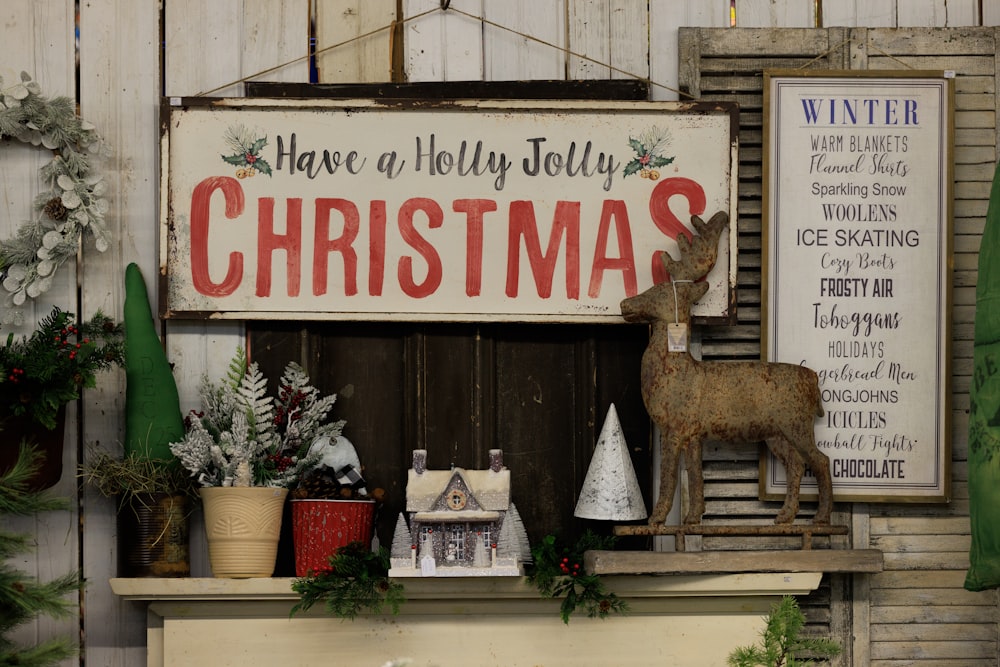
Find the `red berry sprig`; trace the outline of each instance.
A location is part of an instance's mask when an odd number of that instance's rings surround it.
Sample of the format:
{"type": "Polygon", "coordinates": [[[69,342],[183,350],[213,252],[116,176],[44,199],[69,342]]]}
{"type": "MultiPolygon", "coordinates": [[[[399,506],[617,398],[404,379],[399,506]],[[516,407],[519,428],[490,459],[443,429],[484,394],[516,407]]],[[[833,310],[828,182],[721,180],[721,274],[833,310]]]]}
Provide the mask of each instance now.
{"type": "Polygon", "coordinates": [[[294,461],[291,457],[279,454],[272,454],[268,456],[268,460],[272,463],[277,472],[284,472],[290,467],[294,465],[294,461]]]}
{"type": "Polygon", "coordinates": [[[570,562],[569,557],[564,557],[559,565],[560,569],[564,574],[575,577],[579,575],[581,568],[580,562],[570,562]]]}
{"type": "Polygon", "coordinates": [[[184,420],[185,428],[187,429],[191,428],[192,424],[197,421],[200,421],[204,416],[204,412],[194,410],[190,410],[190,412],[185,416],[184,420]]]}
{"type": "Polygon", "coordinates": [[[279,388],[279,404],[275,412],[274,422],[275,426],[282,426],[287,420],[290,424],[301,418],[301,411],[298,409],[306,399],[306,394],[300,390],[293,391],[291,387],[287,385],[281,385],[279,388]]]}

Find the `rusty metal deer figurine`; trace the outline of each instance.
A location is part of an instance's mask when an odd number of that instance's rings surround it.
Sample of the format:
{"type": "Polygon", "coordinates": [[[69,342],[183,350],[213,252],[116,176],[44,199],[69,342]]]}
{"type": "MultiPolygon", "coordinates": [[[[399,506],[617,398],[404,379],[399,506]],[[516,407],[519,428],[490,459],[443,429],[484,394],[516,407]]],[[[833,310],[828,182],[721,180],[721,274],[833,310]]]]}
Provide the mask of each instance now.
{"type": "Polygon", "coordinates": [[[739,443],[764,442],[787,469],[788,483],[785,499],[774,523],[792,523],[799,509],[799,488],[805,465],[817,476],[819,499],[813,524],[829,524],[832,505],[832,484],[828,457],[815,445],[814,420],[823,414],[817,376],[811,369],[793,364],[758,362],[700,362],[686,351],[669,351],[668,325],[678,322],[689,326],[691,306],[709,290],[708,282],[699,282],[714,266],[720,234],[728,222],[728,216],[720,211],[706,223],[694,215],[691,223],[697,233],[690,241],[682,235],[678,237],[681,257],[677,262],[664,252],[661,256],[671,278],[621,302],[621,313],[627,322],[652,322],[649,342],[641,361],[641,389],[647,412],[660,430],[661,462],[659,499],[649,518],[649,526],[662,525],[672,505],[677,482],[679,457],[684,456],[689,476],[689,509],[683,521],[688,524],[700,523],[705,508],[702,463],[703,440],[708,439],[739,443]]]}

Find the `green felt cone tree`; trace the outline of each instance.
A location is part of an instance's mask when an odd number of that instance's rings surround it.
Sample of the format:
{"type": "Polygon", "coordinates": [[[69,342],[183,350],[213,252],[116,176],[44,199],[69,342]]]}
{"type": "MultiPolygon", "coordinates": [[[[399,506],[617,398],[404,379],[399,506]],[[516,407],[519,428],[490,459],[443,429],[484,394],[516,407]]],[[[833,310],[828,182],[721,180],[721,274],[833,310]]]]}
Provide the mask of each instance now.
{"type": "Polygon", "coordinates": [[[185,434],[177,387],[167,358],[155,329],[145,281],[138,266],[131,262],[126,269],[125,280],[126,296],[124,306],[126,389],[126,406],[125,454],[167,461],[175,459],[168,445],[183,439],[185,434]]]}

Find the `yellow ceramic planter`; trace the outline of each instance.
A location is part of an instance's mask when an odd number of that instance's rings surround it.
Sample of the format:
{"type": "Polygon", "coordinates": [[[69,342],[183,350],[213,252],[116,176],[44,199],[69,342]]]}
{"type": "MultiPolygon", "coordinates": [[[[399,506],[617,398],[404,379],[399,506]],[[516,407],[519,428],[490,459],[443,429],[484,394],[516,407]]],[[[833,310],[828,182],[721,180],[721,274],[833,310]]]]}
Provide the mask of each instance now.
{"type": "Polygon", "coordinates": [[[224,578],[240,578],[271,577],[274,571],[284,503],[288,489],[268,487],[205,487],[200,490],[204,508],[206,534],[211,568],[214,576],[224,578]]]}

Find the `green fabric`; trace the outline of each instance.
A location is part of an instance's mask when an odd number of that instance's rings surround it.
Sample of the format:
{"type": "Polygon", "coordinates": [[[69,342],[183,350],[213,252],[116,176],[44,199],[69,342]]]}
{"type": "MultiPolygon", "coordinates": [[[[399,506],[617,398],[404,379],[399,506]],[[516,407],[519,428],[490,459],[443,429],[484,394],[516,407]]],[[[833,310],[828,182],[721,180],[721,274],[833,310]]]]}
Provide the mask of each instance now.
{"type": "Polygon", "coordinates": [[[965,582],[965,589],[977,591],[1000,587],[1000,165],[995,172],[979,256],[975,323],[973,376],[970,391],[969,452],[969,483],[971,532],[970,565],[965,582]]]}
{"type": "Polygon", "coordinates": [[[165,460],[175,459],[168,444],[184,439],[184,426],[176,383],[162,345],[155,330],[146,286],[140,270],[136,264],[132,263],[126,267],[125,283],[126,293],[124,309],[126,386],[126,410],[125,453],[165,460]]]}

